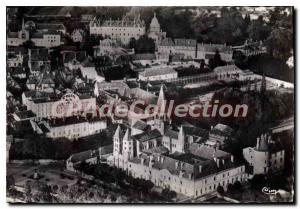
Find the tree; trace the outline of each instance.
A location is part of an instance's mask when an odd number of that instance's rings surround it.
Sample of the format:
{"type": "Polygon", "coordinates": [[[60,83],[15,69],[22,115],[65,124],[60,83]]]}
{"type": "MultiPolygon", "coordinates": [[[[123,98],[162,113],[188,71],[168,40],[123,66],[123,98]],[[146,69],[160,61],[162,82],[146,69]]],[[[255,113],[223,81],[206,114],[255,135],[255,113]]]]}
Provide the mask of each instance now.
{"type": "Polygon", "coordinates": [[[15,180],[13,175],[10,175],[6,177],[6,185],[7,191],[15,186],[15,180]]]}
{"type": "Polygon", "coordinates": [[[241,192],[242,190],[242,185],[240,181],[236,181],[233,185],[236,190],[241,192]]]}
{"type": "Polygon", "coordinates": [[[264,23],[263,18],[261,15],[257,20],[253,20],[250,25],[248,29],[249,37],[251,39],[255,41],[265,40],[269,35],[270,33],[270,28],[266,25],[264,23]]]}
{"type": "Polygon", "coordinates": [[[223,194],[224,192],[224,188],[223,187],[219,185],[217,188],[217,192],[220,194],[223,194]]]}
{"type": "Polygon", "coordinates": [[[155,44],[154,40],[150,38],[146,35],[141,36],[136,42],[135,51],[135,53],[154,53],[155,49],[155,44]]]}
{"type": "Polygon", "coordinates": [[[213,69],[219,66],[223,66],[225,63],[221,58],[220,54],[218,50],[216,50],[216,51],[213,58],[209,60],[209,66],[212,70],[213,69]]]}
{"type": "Polygon", "coordinates": [[[129,42],[128,46],[131,50],[132,48],[135,49],[136,47],[136,39],[132,37],[129,42]]]}

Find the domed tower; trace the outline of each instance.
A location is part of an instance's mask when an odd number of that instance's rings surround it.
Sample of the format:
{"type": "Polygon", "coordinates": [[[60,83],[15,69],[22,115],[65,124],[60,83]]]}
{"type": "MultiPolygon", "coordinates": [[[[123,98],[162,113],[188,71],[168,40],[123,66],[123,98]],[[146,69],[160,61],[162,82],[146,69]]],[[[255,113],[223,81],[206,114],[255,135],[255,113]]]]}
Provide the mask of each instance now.
{"type": "Polygon", "coordinates": [[[156,17],[156,13],[154,13],[154,16],[151,21],[149,31],[151,33],[156,33],[160,32],[160,25],[157,18],[156,17]]]}
{"type": "Polygon", "coordinates": [[[166,32],[162,32],[161,28],[155,13],[154,12],[154,16],[151,21],[149,29],[148,37],[152,38],[155,41],[156,45],[161,42],[165,37],[166,39],[166,32]]]}

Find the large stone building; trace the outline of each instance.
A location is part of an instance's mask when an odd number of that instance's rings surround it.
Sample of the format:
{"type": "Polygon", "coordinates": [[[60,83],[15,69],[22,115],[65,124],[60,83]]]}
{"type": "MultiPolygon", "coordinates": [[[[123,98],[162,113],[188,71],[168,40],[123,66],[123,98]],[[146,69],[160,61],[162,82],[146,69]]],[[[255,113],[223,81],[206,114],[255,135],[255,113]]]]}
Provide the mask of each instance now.
{"type": "Polygon", "coordinates": [[[224,44],[212,44],[198,43],[197,46],[196,56],[195,58],[199,60],[203,59],[207,64],[209,60],[209,59],[213,58],[216,52],[218,51],[222,60],[226,62],[231,62],[232,60],[233,51],[231,46],[228,46],[224,44]]]}
{"type": "Polygon", "coordinates": [[[89,23],[90,34],[98,35],[102,35],[104,37],[108,36],[109,38],[120,40],[123,44],[127,45],[129,42],[131,38],[135,38],[137,40],[138,38],[146,33],[146,27],[144,21],[141,20],[139,15],[133,19],[128,18],[130,17],[125,16],[120,20],[113,20],[111,19],[102,21],[104,20],[97,19],[96,17],[89,23]]]}
{"type": "Polygon", "coordinates": [[[272,172],[276,172],[284,170],[285,152],[282,145],[281,145],[279,141],[276,141],[272,140],[270,135],[268,134],[262,134],[261,136],[257,138],[257,142],[256,147],[248,147],[243,149],[243,153],[244,157],[251,167],[253,167],[253,175],[258,174],[266,174],[272,172]]]}
{"type": "MultiPolygon", "coordinates": [[[[113,154],[107,158],[107,163],[112,166],[115,166],[124,170],[130,175],[136,178],[141,178],[153,182],[156,186],[172,190],[190,197],[198,197],[215,192],[219,186],[227,190],[228,185],[238,181],[243,182],[246,180],[245,165],[238,163],[231,154],[220,150],[197,142],[203,137],[207,137],[208,133],[185,129],[182,125],[178,131],[164,131],[165,127],[160,125],[164,123],[164,116],[158,112],[156,118],[158,122],[154,122],[149,129],[145,123],[141,122],[136,126],[137,121],[131,127],[138,128],[138,130],[134,130],[135,134],[132,134],[132,129],[128,127],[122,128],[118,126],[113,137],[113,154]]],[[[157,103],[162,103],[164,99],[163,91],[161,90],[157,103]]]]}
{"type": "Polygon", "coordinates": [[[62,45],[63,43],[61,40],[61,35],[59,32],[53,31],[49,31],[45,32],[37,32],[33,33],[31,37],[31,41],[33,42],[35,46],[39,46],[49,48],[56,47],[62,45]]]}
{"type": "Polygon", "coordinates": [[[153,67],[147,68],[146,67],[144,71],[139,73],[139,79],[143,81],[154,81],[171,79],[175,79],[178,77],[178,73],[172,67],[168,66],[159,66],[157,67],[153,67]]]}
{"type": "Polygon", "coordinates": [[[77,95],[73,93],[67,93],[65,94],[53,92],[48,93],[48,92],[27,91],[22,94],[22,104],[26,106],[27,110],[31,110],[32,112],[36,114],[37,119],[47,118],[64,117],[72,116],[82,112],[89,113],[94,113],[96,109],[96,99],[88,94],[83,94],[77,95]]]}
{"type": "Polygon", "coordinates": [[[104,120],[100,118],[89,118],[77,116],[73,116],[71,117],[56,119],[58,118],[47,121],[43,121],[40,125],[45,132],[46,136],[52,138],[67,138],[71,140],[77,139],[83,137],[99,133],[103,130],[107,128],[107,125],[106,120],[104,120]]]}
{"type": "Polygon", "coordinates": [[[7,42],[6,40],[7,46],[18,46],[22,45],[22,44],[30,39],[29,32],[30,31],[26,30],[24,22],[24,18],[22,22],[22,27],[20,31],[16,32],[11,32],[10,30],[7,34],[7,42]]]}
{"type": "Polygon", "coordinates": [[[158,59],[163,60],[167,60],[171,59],[171,57],[175,55],[179,55],[182,59],[187,59],[191,60],[195,59],[196,55],[196,47],[197,43],[196,40],[192,39],[176,39],[172,40],[171,38],[164,38],[157,46],[157,55],[158,59]]]}

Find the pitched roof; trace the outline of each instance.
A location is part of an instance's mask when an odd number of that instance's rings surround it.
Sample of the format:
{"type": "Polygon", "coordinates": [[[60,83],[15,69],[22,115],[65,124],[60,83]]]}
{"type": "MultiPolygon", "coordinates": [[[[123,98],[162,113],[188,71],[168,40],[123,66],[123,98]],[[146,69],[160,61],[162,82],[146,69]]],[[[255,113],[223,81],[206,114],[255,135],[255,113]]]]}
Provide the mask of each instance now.
{"type": "Polygon", "coordinates": [[[96,157],[98,154],[98,150],[89,150],[81,152],[80,152],[72,155],[71,157],[71,161],[72,163],[76,163],[84,161],[88,159],[96,157]]]}
{"type": "Polygon", "coordinates": [[[185,134],[188,135],[192,136],[196,136],[204,138],[207,138],[209,133],[208,130],[200,128],[201,127],[189,126],[183,126],[185,134]]]}
{"type": "Polygon", "coordinates": [[[196,47],[197,41],[194,39],[174,39],[174,42],[176,46],[185,46],[192,47],[196,47]]]}
{"type": "Polygon", "coordinates": [[[37,116],[30,110],[24,110],[26,111],[21,111],[13,113],[16,114],[19,118],[23,119],[30,118],[37,116]]]}
{"type": "Polygon", "coordinates": [[[221,53],[232,53],[232,48],[231,46],[227,46],[224,44],[210,44],[198,43],[197,46],[197,51],[211,52],[214,53],[218,50],[221,53]]]}
{"type": "Polygon", "coordinates": [[[170,74],[174,74],[176,73],[177,75],[177,71],[175,71],[172,67],[166,66],[158,68],[147,68],[142,72],[140,72],[140,76],[141,75],[145,77],[148,77],[160,75],[170,74]]]}
{"type": "Polygon", "coordinates": [[[132,139],[134,139],[138,141],[143,142],[154,139],[156,139],[162,136],[160,132],[156,129],[154,129],[143,133],[132,136],[132,139]]]}
{"type": "Polygon", "coordinates": [[[215,158],[213,157],[218,158],[226,157],[230,156],[230,154],[221,150],[210,147],[203,144],[192,143],[189,147],[189,152],[197,156],[201,157],[205,159],[209,159],[211,160],[215,158]]]}
{"type": "Polygon", "coordinates": [[[133,125],[132,127],[136,129],[144,131],[148,128],[149,128],[149,125],[142,121],[141,120],[137,120],[133,125]]]}
{"type": "Polygon", "coordinates": [[[174,139],[178,139],[178,132],[171,129],[168,129],[164,135],[170,138],[174,139]]]}

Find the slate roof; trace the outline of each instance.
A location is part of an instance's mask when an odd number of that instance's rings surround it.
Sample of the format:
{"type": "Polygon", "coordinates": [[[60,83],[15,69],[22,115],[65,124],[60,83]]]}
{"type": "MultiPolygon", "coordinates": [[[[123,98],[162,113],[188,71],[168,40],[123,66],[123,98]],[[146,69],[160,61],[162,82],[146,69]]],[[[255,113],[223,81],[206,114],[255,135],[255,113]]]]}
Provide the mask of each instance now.
{"type": "Polygon", "coordinates": [[[16,115],[21,119],[31,118],[37,116],[30,110],[24,110],[26,111],[15,112],[16,115]]]}
{"type": "Polygon", "coordinates": [[[71,160],[72,163],[77,163],[87,160],[91,158],[97,157],[99,153],[98,154],[98,150],[88,150],[86,151],[80,152],[72,155],[70,160],[71,160]]]}
{"type": "Polygon", "coordinates": [[[224,65],[226,66],[222,66],[216,67],[213,71],[216,73],[223,73],[233,71],[238,71],[242,72],[242,70],[235,65],[224,65]]]}
{"type": "Polygon", "coordinates": [[[192,47],[196,47],[197,41],[194,39],[174,39],[174,42],[176,46],[183,46],[192,47]]]}
{"type": "Polygon", "coordinates": [[[230,127],[227,125],[221,124],[217,124],[211,131],[212,134],[216,134],[224,136],[231,136],[234,130],[230,127]]]}
{"type": "Polygon", "coordinates": [[[145,166],[149,166],[150,163],[152,163],[152,167],[162,171],[166,170],[173,175],[178,175],[181,173],[184,178],[190,178],[191,180],[195,180],[203,178],[203,177],[211,175],[221,171],[222,171],[242,165],[231,161],[231,154],[218,150],[216,151],[218,159],[212,159],[207,153],[211,152],[209,147],[205,146],[198,151],[200,152],[204,152],[204,157],[200,155],[196,155],[193,153],[184,154],[175,156],[171,155],[149,154],[144,153],[139,157],[133,158],[129,161],[137,164],[141,164],[142,159],[145,166]],[[200,165],[203,171],[199,172],[199,169],[200,165]],[[208,156],[210,158],[205,158],[208,156]]]}
{"type": "Polygon", "coordinates": [[[148,128],[149,128],[149,125],[142,121],[141,120],[137,120],[133,125],[132,127],[136,129],[144,131],[148,128]]]}
{"type": "Polygon", "coordinates": [[[218,158],[221,158],[230,156],[230,154],[221,150],[210,147],[203,144],[192,143],[189,148],[190,153],[197,156],[201,157],[205,159],[210,159],[211,161],[214,157],[218,158]]]}
{"type": "Polygon", "coordinates": [[[232,48],[233,47],[222,44],[210,44],[198,43],[197,46],[197,51],[211,52],[215,53],[217,50],[221,53],[232,53],[232,48]]]}
{"type": "Polygon", "coordinates": [[[131,55],[132,60],[154,60],[156,59],[156,55],[153,53],[154,54],[150,53],[146,53],[142,54],[135,54],[131,55]]]}
{"type": "Polygon", "coordinates": [[[156,129],[154,129],[143,133],[132,136],[132,139],[134,139],[141,142],[149,141],[150,140],[160,138],[162,136],[160,132],[156,129]]]}
{"type": "Polygon", "coordinates": [[[157,68],[147,68],[142,72],[140,72],[140,76],[141,75],[145,77],[149,77],[153,76],[169,74],[174,74],[178,72],[176,71],[171,67],[163,66],[165,67],[157,68]]]}
{"type": "Polygon", "coordinates": [[[199,127],[189,126],[183,126],[184,132],[186,135],[195,136],[201,137],[203,138],[207,138],[209,133],[206,129],[203,129],[199,127]]]}

